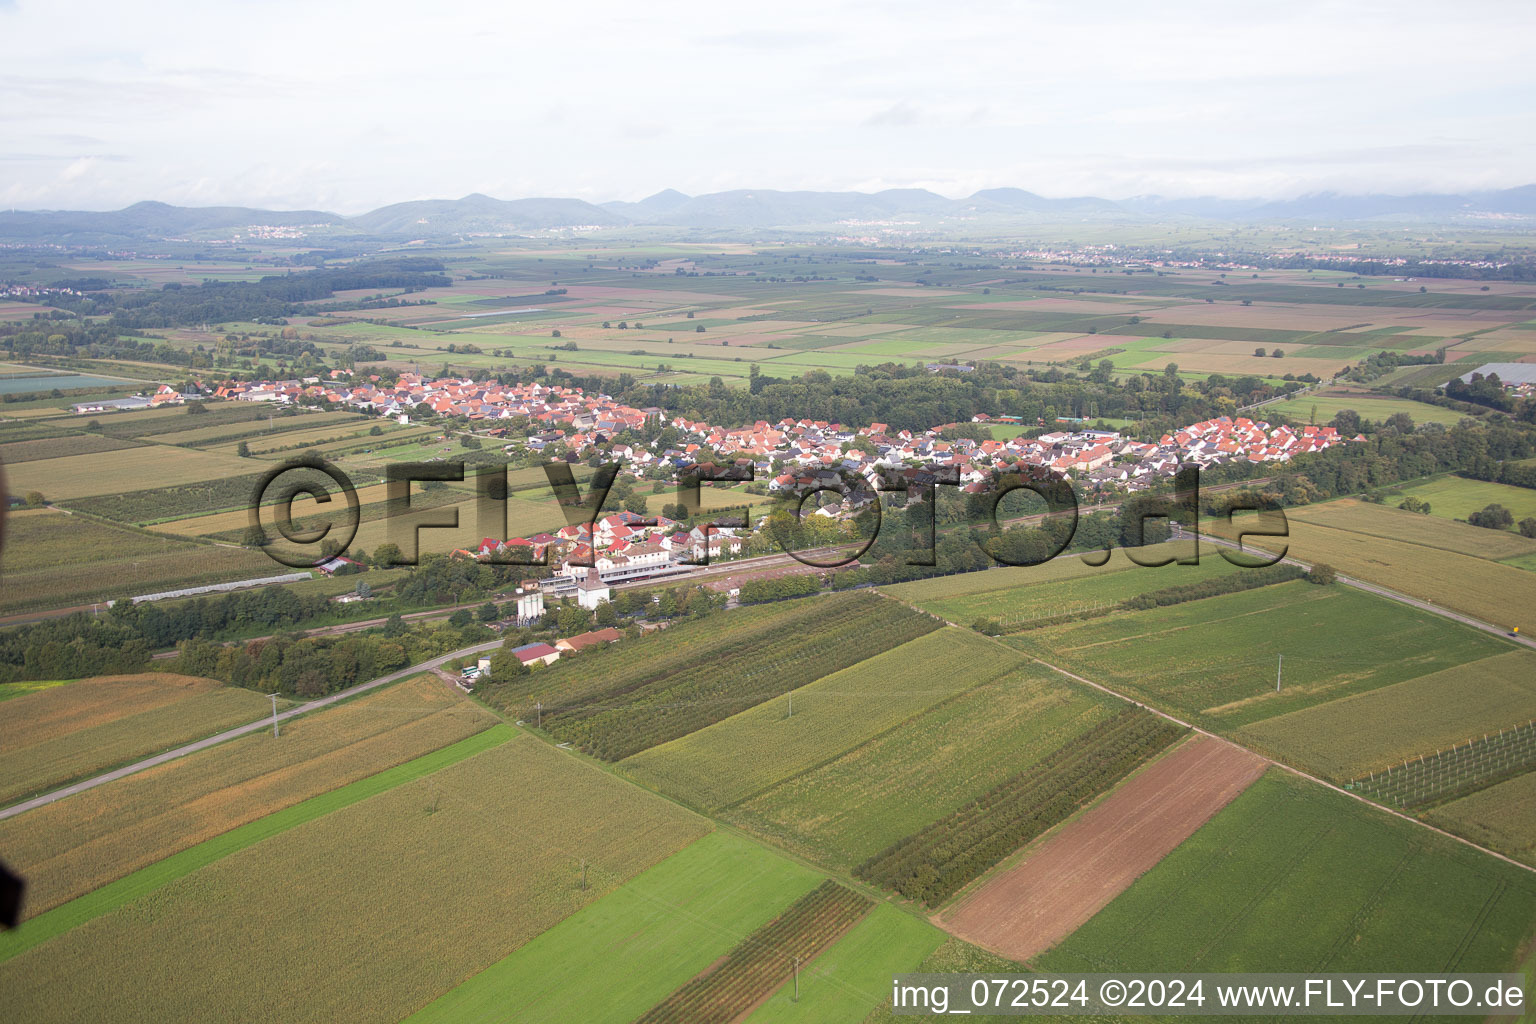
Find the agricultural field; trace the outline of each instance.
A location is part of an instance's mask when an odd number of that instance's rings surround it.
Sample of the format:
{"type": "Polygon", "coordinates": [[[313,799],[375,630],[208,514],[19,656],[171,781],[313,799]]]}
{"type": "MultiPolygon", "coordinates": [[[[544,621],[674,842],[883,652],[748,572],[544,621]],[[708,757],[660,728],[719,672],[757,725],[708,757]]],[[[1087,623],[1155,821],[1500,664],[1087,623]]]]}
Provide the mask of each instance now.
{"type": "Polygon", "coordinates": [[[287,1021],[395,1021],[499,961],[525,942],[706,833],[707,823],[524,735],[477,755],[292,828],[231,854],[0,964],[0,979],[15,1014],[32,1021],[102,1019],[151,1021],[269,1016],[287,1021]],[[293,979],[314,972],[329,979],[325,986],[294,985],[293,979]],[[290,866],[280,887],[272,885],[273,864],[290,866]],[[368,956],[355,955],[358,935],[368,935],[368,956]],[[253,973],[252,961],[271,969],[253,973]]]}
{"type": "Polygon", "coordinates": [[[8,699],[0,725],[0,802],[8,804],[116,766],[256,719],[272,707],[265,695],[209,680],[163,673],[97,677],[8,699]]]}
{"type": "Polygon", "coordinates": [[[1284,756],[1288,762],[1340,783],[1457,745],[1486,733],[1522,724],[1536,717],[1536,652],[1505,646],[1505,651],[1382,687],[1248,724],[1235,732],[1236,738],[1257,750],[1284,756]]]}
{"type": "Polygon", "coordinates": [[[756,931],[821,882],[820,877],[790,859],[728,832],[717,831],[704,836],[543,933],[409,1017],[409,1024],[449,1024],[495,1016],[512,1021],[538,1021],[544,1024],[627,1024],[725,955],[740,938],[756,931]],[[589,984],[597,975],[605,979],[602,985],[589,984]]]}
{"type": "MultiPolygon", "coordinates": [[[[1389,495],[1389,504],[1394,506],[1406,497],[1413,497],[1430,504],[1430,516],[1465,521],[1469,515],[1491,504],[1499,504],[1511,511],[1516,523],[1526,518],[1536,516],[1536,490],[1498,483],[1480,481],[1449,475],[1425,483],[1392,490],[1389,495]]],[[[1536,553],[1528,550],[1525,555],[1536,553]]]]}
{"type": "Polygon", "coordinates": [[[1341,585],[1323,586],[1295,581],[1250,591],[1038,629],[1007,638],[1017,648],[1223,733],[1281,714],[1396,683],[1507,651],[1504,641],[1437,616],[1341,585]],[[1283,657],[1283,678],[1278,693],[1275,678],[1283,657]]]}
{"type": "Polygon", "coordinates": [[[951,932],[1025,963],[1074,931],[1172,851],[1263,774],[1269,763],[1253,753],[1211,737],[1196,735],[1136,773],[1087,810],[1024,851],[1018,861],[1006,864],[972,889],[943,914],[944,927],[951,932]]]}
{"type": "Polygon", "coordinates": [[[786,982],[764,1003],[746,1018],[752,1024],[791,1022],[859,1021],[888,997],[892,976],[916,970],[945,940],[945,934],[927,922],[888,905],[879,905],[822,955],[801,968],[797,997],[793,981],[786,982]]]}
{"type": "Polygon", "coordinates": [[[854,926],[874,906],[869,899],[829,879],[787,908],[782,914],[746,937],[708,971],[700,974],[636,1019],[637,1024],[730,1024],[771,994],[798,963],[810,963],[854,926]]]}
{"type": "Polygon", "coordinates": [[[193,483],[250,472],[249,464],[238,458],[154,445],[134,448],[18,463],[7,470],[8,486],[16,493],[41,492],[51,501],[117,494],[135,489],[148,480],[163,486],[193,483]]]}
{"type": "Polygon", "coordinates": [[[183,586],[193,586],[235,578],[271,575],[281,568],[263,553],[243,549],[194,544],[168,537],[157,537],[79,515],[50,510],[13,513],[7,527],[9,534],[3,565],[5,585],[0,591],[0,614],[63,607],[76,607],[183,586]]]}
{"type": "MultiPolygon", "coordinates": [[[[1122,601],[1171,586],[1189,585],[1245,572],[1206,546],[1199,564],[1149,567],[1132,563],[1120,548],[1103,567],[1090,567],[1073,554],[1039,566],[999,568],[964,576],[980,576],[976,581],[948,576],[890,587],[885,590],[947,620],[968,626],[982,619],[994,619],[1004,632],[1015,632],[1064,616],[1101,614],[1111,610],[1122,601]],[[986,581],[995,584],[991,590],[974,589],[986,581]],[[957,580],[949,589],[942,584],[957,580]]],[[[1154,561],[1190,548],[1189,544],[1155,545],[1137,554],[1144,561],[1154,561]]]]}
{"type": "Polygon", "coordinates": [[[1177,740],[1186,730],[1144,710],[1126,708],[1055,750],[1044,759],[951,814],[902,839],[860,864],[854,872],[861,879],[937,908],[1015,850],[1070,816],[1080,805],[1115,785],[1119,780],[1177,740]]]}
{"type": "Polygon", "coordinates": [[[266,733],[251,734],[0,822],[0,843],[8,863],[30,881],[25,916],[32,917],[215,836],[452,743],[492,726],[497,719],[435,679],[428,677],[403,682],[285,723],[277,740],[266,733]]]}
{"type": "Polygon", "coordinates": [[[534,711],[548,734],[605,760],[615,761],[698,730],[940,627],[935,619],[867,593],[801,599],[780,615],[769,612],[757,617],[758,629],[744,632],[734,620],[728,633],[720,634],[721,625],[705,621],[688,638],[694,644],[628,643],[586,655],[568,669],[557,666],[532,674],[537,683],[514,682],[495,699],[525,719],[534,711]],[[541,708],[532,705],[546,692],[553,698],[541,708]],[[556,677],[574,685],[557,689],[556,677]],[[646,657],[654,652],[667,655],[659,659],[646,657]]]}
{"type": "Polygon", "coordinates": [[[955,697],[810,770],[796,775],[722,812],[726,820],[813,861],[845,872],[902,838],[947,815],[1024,770],[1118,710],[1118,703],[1069,685],[1045,670],[1027,665],[955,697]]]}
{"type": "Polygon", "coordinates": [[[119,450],[138,447],[139,442],[91,434],[73,434],[64,436],[12,442],[0,444],[0,464],[15,466],[22,463],[119,450]]]}
{"type": "Polygon", "coordinates": [[[1259,964],[1272,971],[1371,971],[1390,965],[1428,964],[1454,971],[1502,970],[1514,963],[1536,920],[1536,876],[1357,801],[1273,769],[1076,932],[1032,963],[1045,971],[1247,971],[1259,964]]]}
{"type": "Polygon", "coordinates": [[[694,806],[715,810],[746,800],[785,779],[815,767],[884,732],[897,727],[946,699],[1013,671],[1023,658],[977,635],[950,627],[925,634],[701,730],[625,758],[619,766],[639,781],[694,806]]]}
{"type": "Polygon", "coordinates": [[[1431,822],[1536,868],[1536,770],[1527,772],[1430,810],[1423,816],[1431,822]]]}
{"type": "MultiPolygon", "coordinates": [[[[1305,563],[1323,562],[1333,566],[1338,572],[1493,623],[1508,626],[1511,612],[1536,606],[1536,576],[1496,560],[1536,554],[1536,540],[1391,508],[1348,499],[1287,510],[1289,538],[1250,537],[1243,542],[1276,552],[1287,546],[1289,555],[1305,563]]],[[[1231,528],[1208,523],[1201,528],[1222,537],[1241,525],[1240,517],[1231,528]]]]}
{"type": "Polygon", "coordinates": [[[1253,414],[1257,418],[1279,414],[1296,423],[1326,425],[1342,410],[1354,410],[1364,421],[1383,422],[1394,414],[1408,414],[1416,424],[1430,422],[1453,426],[1468,415],[1440,406],[1406,399],[1363,393],[1352,393],[1334,390],[1322,390],[1283,401],[1267,404],[1253,414]]]}

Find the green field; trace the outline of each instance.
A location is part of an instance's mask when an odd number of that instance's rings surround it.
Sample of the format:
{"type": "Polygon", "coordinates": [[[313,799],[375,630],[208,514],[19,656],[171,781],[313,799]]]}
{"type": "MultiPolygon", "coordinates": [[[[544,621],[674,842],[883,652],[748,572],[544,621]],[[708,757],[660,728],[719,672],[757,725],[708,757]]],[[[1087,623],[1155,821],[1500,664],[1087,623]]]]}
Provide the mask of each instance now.
{"type": "Polygon", "coordinates": [[[1529,938],[1536,915],[1536,877],[1380,811],[1273,769],[1060,945],[1037,959],[1036,966],[1046,971],[1226,971],[1243,970],[1337,972],[1434,967],[1448,971],[1506,970],[1529,938]]]}
{"type": "Polygon", "coordinates": [[[583,1024],[626,1024],[726,953],[740,938],[756,930],[817,884],[818,876],[785,857],[726,832],[711,832],[558,924],[409,1017],[409,1024],[451,1024],[487,1020],[583,1024]],[[603,984],[589,983],[601,975],[603,984]]]}
{"type": "Polygon", "coordinates": [[[1424,816],[1431,822],[1536,868],[1536,770],[1521,775],[1431,810],[1424,816]]]}
{"type": "Polygon", "coordinates": [[[778,1024],[782,1022],[805,1022],[811,1024],[840,1021],[858,1022],[889,997],[892,975],[914,971],[944,942],[945,934],[929,923],[885,904],[879,906],[827,951],[801,970],[797,1000],[793,981],[787,983],[745,1019],[752,1024],[778,1024]]]}
{"type": "Polygon", "coordinates": [[[1536,718],[1536,654],[1524,649],[1508,651],[1244,726],[1235,733],[1239,742],[1339,782],[1448,747],[1536,718]]]}
{"type": "Polygon", "coordinates": [[[1383,422],[1392,415],[1404,413],[1410,416],[1416,424],[1430,422],[1452,426],[1466,418],[1466,414],[1436,405],[1405,399],[1364,395],[1303,395],[1297,398],[1266,405],[1252,414],[1255,419],[1279,413],[1296,423],[1326,425],[1343,409],[1354,410],[1364,421],[1383,422]]]}
{"type": "Polygon", "coordinates": [[[0,964],[0,984],[17,1019],[150,1021],[265,1017],[287,1021],[395,1021],[507,956],[513,949],[709,831],[706,823],[527,736],[517,736],[504,744],[241,849],[0,964]],[[325,976],[324,986],[295,985],[300,977],[325,976]],[[581,889],[582,861],[587,862],[588,888],[581,889]]]}
{"type": "Polygon", "coordinates": [[[1056,674],[1027,665],[1013,673],[957,696],[873,739],[725,811],[726,819],[798,854],[837,870],[848,870],[899,839],[956,810],[1106,718],[1120,703],[1065,684],[1056,674]]]}
{"type": "MultiPolygon", "coordinates": [[[[1110,610],[1121,601],[1167,587],[1191,584],[1244,572],[1207,547],[1198,565],[1139,566],[1122,557],[1113,558],[1100,569],[1088,566],[1075,556],[1056,559],[1043,566],[988,571],[976,574],[981,580],[957,582],[956,590],[991,580],[1000,586],[995,589],[958,593],[953,596],[925,596],[945,593],[943,589],[929,584],[958,580],[958,576],[898,585],[888,591],[954,623],[970,625],[984,618],[996,619],[1006,633],[1029,628],[1036,622],[1068,615],[1089,615],[1110,610]]],[[[1138,556],[1148,562],[1163,556],[1150,552],[1138,556]]]]}
{"type": "Polygon", "coordinates": [[[1396,489],[1389,495],[1388,503],[1394,506],[1405,498],[1411,496],[1430,503],[1432,516],[1444,518],[1465,520],[1471,513],[1479,511],[1490,504],[1498,504],[1510,510],[1516,522],[1536,515],[1536,489],[1468,479],[1450,474],[1422,484],[1401,489],[1401,498],[1396,489]]]}
{"type": "MultiPolygon", "coordinates": [[[[1287,511],[1289,537],[1285,539],[1249,538],[1243,544],[1277,551],[1286,546],[1290,556],[1306,563],[1327,563],[1345,575],[1375,583],[1411,597],[1428,600],[1490,623],[1508,627],[1522,624],[1516,618],[1524,609],[1536,607],[1536,575],[1493,560],[1536,554],[1536,542],[1509,532],[1495,531],[1347,499],[1287,511]]],[[[1232,527],[1204,523],[1202,529],[1227,537],[1243,523],[1239,517],[1232,527]]]]}
{"type": "Polygon", "coordinates": [[[621,767],[642,783],[699,808],[718,809],[747,799],[789,777],[813,769],[863,742],[900,725],[950,697],[1012,671],[1023,659],[975,634],[948,627],[920,637],[817,680],[711,726],[622,760],[621,767]]]}
{"type": "Polygon", "coordinates": [[[1263,719],[1448,668],[1507,650],[1504,642],[1438,616],[1340,585],[1322,586],[1296,581],[1265,588],[1153,609],[1049,627],[1015,635],[1008,642],[1029,653],[1217,730],[1233,730],[1263,719]],[[1281,655],[1285,660],[1281,693],[1274,690],[1281,655]]]}
{"type": "Polygon", "coordinates": [[[525,719],[536,712],[545,732],[605,760],[616,761],[721,721],[940,627],[935,619],[870,593],[829,595],[784,602],[776,609],[748,615],[733,611],[729,619],[711,618],[670,631],[667,637],[612,646],[585,655],[568,668],[559,664],[491,691],[488,699],[525,719]]]}

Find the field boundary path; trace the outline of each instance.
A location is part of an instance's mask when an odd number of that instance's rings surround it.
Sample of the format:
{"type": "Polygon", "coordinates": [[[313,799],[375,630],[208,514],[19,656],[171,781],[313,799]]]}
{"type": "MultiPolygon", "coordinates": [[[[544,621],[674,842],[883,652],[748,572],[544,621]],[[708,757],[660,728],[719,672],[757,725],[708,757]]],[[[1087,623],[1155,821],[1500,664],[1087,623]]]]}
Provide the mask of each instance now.
{"type": "MultiPolygon", "coordinates": [[[[158,754],[151,757],[19,803],[0,810],[1,821],[66,797],[174,760],[247,734],[269,728],[275,720],[270,715],[261,719],[158,754]]],[[[434,670],[456,658],[485,652],[499,647],[503,640],[492,641],[457,650],[278,713],[275,719],[279,723],[350,698],[366,691],[398,681],[422,672],[434,670]]]]}

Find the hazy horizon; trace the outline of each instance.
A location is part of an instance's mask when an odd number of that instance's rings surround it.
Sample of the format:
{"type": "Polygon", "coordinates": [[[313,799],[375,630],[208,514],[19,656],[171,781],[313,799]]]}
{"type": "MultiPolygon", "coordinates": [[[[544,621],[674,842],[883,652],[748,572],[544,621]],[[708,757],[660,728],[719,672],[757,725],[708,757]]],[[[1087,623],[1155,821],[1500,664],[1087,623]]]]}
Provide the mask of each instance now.
{"type": "Polygon", "coordinates": [[[1020,187],[1045,196],[1287,198],[1323,191],[1402,194],[1488,190],[1526,184],[1536,177],[1536,68],[1525,56],[1536,9],[1521,3],[1269,4],[1248,9],[1201,2],[1172,10],[1120,2],[1073,10],[1044,5],[781,4],[768,14],[690,3],[650,16],[611,2],[585,7],[578,23],[553,10],[482,5],[425,11],[399,4],[162,5],[162,17],[96,0],[0,0],[0,29],[17,44],[1,80],[1,208],[115,210],[139,201],[329,211],[351,215],[409,199],[490,196],[636,200],[670,187],[692,195],[741,188],[870,192],[912,186],[959,198],[989,187],[1020,187]]]}

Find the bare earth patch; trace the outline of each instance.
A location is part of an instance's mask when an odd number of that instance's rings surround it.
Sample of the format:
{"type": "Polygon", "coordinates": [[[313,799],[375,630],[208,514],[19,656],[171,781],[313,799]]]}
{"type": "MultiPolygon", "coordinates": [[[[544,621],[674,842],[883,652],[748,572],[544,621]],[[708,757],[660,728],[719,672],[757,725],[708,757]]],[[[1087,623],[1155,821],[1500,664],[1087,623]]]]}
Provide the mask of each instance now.
{"type": "Polygon", "coordinates": [[[1022,962],[1043,952],[1081,926],[1257,779],[1269,763],[1255,754],[1210,736],[1198,736],[1129,780],[1098,805],[1051,836],[1014,867],[998,874],[935,921],[957,936],[1022,962]]]}

